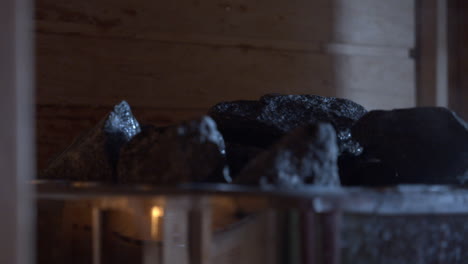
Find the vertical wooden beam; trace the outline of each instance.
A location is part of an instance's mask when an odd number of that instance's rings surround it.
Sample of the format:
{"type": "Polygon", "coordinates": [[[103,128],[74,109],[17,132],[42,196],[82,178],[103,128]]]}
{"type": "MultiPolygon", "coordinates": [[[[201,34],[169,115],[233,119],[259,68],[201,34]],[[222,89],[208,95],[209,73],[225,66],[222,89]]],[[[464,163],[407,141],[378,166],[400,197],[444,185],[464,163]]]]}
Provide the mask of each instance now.
{"type": "Polygon", "coordinates": [[[416,57],[417,91],[417,104],[420,106],[448,106],[448,98],[449,92],[448,83],[448,39],[447,8],[447,0],[416,0],[416,35],[416,57]]]}
{"type": "Polygon", "coordinates": [[[302,264],[312,264],[317,263],[316,245],[317,239],[317,234],[316,225],[317,217],[315,212],[309,208],[306,208],[301,211],[301,229],[302,237],[301,241],[302,251],[302,264]]]}
{"type": "Polygon", "coordinates": [[[448,107],[449,90],[448,85],[448,33],[447,10],[447,0],[437,0],[437,23],[436,34],[437,38],[436,61],[436,94],[435,103],[437,106],[441,106],[448,107]]]}
{"type": "Polygon", "coordinates": [[[101,264],[103,256],[102,255],[102,221],[102,212],[100,208],[93,208],[92,211],[92,221],[91,219],[92,225],[92,263],[95,264],[101,264]]]}
{"type": "Polygon", "coordinates": [[[169,264],[173,263],[184,264],[189,264],[189,242],[188,238],[189,214],[186,204],[187,204],[187,199],[176,197],[168,197],[164,211],[164,215],[162,227],[162,264],[169,264]]]}
{"type": "Polygon", "coordinates": [[[449,106],[458,113],[466,120],[468,120],[468,2],[464,0],[448,0],[449,4],[448,8],[449,48],[449,106]]]}
{"type": "Polygon", "coordinates": [[[270,207],[265,213],[266,214],[265,219],[265,227],[266,231],[265,236],[265,250],[264,248],[265,263],[276,264],[280,263],[281,253],[283,252],[279,252],[278,247],[279,247],[278,242],[280,238],[279,231],[278,211],[270,207]]]}
{"type": "Polygon", "coordinates": [[[19,264],[33,263],[33,250],[32,243],[34,239],[32,225],[33,219],[31,197],[31,191],[27,186],[27,181],[33,178],[34,171],[33,106],[32,71],[33,67],[32,50],[32,6],[30,0],[1,0],[0,5],[0,151],[0,207],[2,218],[0,228],[0,263],[19,264]]]}
{"type": "Polygon", "coordinates": [[[301,245],[300,215],[300,210],[296,209],[290,209],[288,213],[288,246],[289,244],[288,252],[288,256],[287,263],[294,264],[298,264],[302,263],[302,259],[301,250],[302,250],[301,245]]]}
{"type": "Polygon", "coordinates": [[[319,215],[321,223],[322,231],[322,235],[321,239],[322,243],[323,256],[322,263],[333,264],[337,264],[341,263],[341,242],[340,244],[341,236],[341,221],[342,215],[341,210],[335,208],[334,210],[319,215]]]}
{"type": "Polygon", "coordinates": [[[211,209],[209,206],[209,198],[203,197],[195,197],[193,203],[192,208],[190,212],[189,225],[189,234],[190,238],[189,242],[190,254],[190,264],[210,264],[212,256],[211,257],[212,234],[212,222],[211,224],[212,214],[211,209]]]}
{"type": "Polygon", "coordinates": [[[462,79],[458,88],[458,93],[455,97],[459,100],[455,103],[456,109],[462,116],[466,120],[468,120],[468,2],[465,0],[459,0],[460,5],[459,12],[460,10],[459,17],[459,32],[458,30],[460,52],[457,57],[460,61],[460,66],[459,73],[462,79]]]}

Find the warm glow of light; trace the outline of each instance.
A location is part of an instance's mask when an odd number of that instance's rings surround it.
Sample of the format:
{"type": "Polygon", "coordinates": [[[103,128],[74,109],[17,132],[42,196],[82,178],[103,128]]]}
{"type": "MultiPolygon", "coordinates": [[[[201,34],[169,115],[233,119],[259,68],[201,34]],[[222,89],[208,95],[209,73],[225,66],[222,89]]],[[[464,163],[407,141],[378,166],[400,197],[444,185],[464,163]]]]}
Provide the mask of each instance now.
{"type": "Polygon", "coordinates": [[[152,218],[155,218],[160,217],[164,215],[163,209],[162,208],[158,206],[154,206],[153,208],[152,206],[152,218]]]}
{"type": "Polygon", "coordinates": [[[151,237],[154,239],[158,239],[159,237],[159,231],[163,215],[164,215],[164,209],[158,206],[154,206],[151,210],[151,237]]]}

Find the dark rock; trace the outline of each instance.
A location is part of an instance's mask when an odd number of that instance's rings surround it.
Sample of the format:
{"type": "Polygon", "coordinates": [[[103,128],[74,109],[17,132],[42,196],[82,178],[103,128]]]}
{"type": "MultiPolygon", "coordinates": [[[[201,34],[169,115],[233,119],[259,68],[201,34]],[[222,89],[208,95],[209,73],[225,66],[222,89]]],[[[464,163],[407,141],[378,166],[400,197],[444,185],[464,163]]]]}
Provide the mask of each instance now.
{"type": "Polygon", "coordinates": [[[133,116],[130,107],[127,102],[124,101],[115,106],[113,111],[104,119],[98,123],[95,127],[74,141],[70,146],[51,162],[47,169],[40,175],[40,178],[49,179],[57,179],[83,181],[102,181],[111,182],[115,180],[115,171],[120,150],[120,148],[134,136],[140,132],[140,127],[137,121],[133,116]]]}
{"type": "Polygon", "coordinates": [[[365,153],[359,156],[349,155],[341,155],[338,160],[339,171],[341,184],[344,186],[381,186],[398,184],[398,175],[395,169],[387,164],[376,158],[368,157],[365,153]]]}
{"type": "Polygon", "coordinates": [[[226,155],[231,177],[234,179],[243,168],[254,158],[261,152],[264,150],[264,149],[253,146],[237,144],[235,143],[226,143],[226,155]]]}
{"type": "Polygon", "coordinates": [[[235,101],[233,102],[225,102],[217,104],[209,110],[209,115],[215,120],[218,125],[218,128],[227,142],[236,143],[244,145],[249,145],[264,148],[269,146],[285,134],[273,124],[269,124],[267,121],[259,120],[259,116],[263,109],[262,103],[258,101],[235,101]]]}
{"type": "Polygon", "coordinates": [[[216,124],[210,117],[206,117],[163,129],[148,127],[124,146],[121,152],[118,167],[118,183],[138,183],[170,185],[193,182],[225,182],[230,180],[225,158],[225,147],[223,137],[216,128],[216,124]]]}
{"type": "Polygon", "coordinates": [[[304,184],[311,184],[327,186],[332,185],[339,185],[339,180],[337,164],[338,150],[336,142],[336,134],[331,124],[321,123],[314,125],[309,125],[295,129],[280,140],[268,150],[264,151],[249,163],[236,179],[235,183],[240,184],[249,184],[265,186],[292,187],[300,186],[304,184]]]}
{"type": "Polygon", "coordinates": [[[353,135],[365,149],[365,154],[378,160],[390,168],[395,168],[396,174],[376,175],[377,181],[383,184],[390,183],[454,184],[463,183],[468,179],[468,130],[465,122],[454,113],[447,109],[435,107],[426,107],[422,108],[400,109],[389,111],[371,111],[358,121],[352,129],[353,135]]]}
{"type": "Polygon", "coordinates": [[[224,102],[216,105],[210,109],[209,114],[218,124],[219,128],[227,142],[234,142],[246,145],[251,145],[261,147],[268,147],[288,132],[297,127],[315,123],[319,121],[331,123],[337,132],[338,142],[341,152],[351,153],[357,155],[361,153],[362,149],[351,137],[350,129],[355,122],[367,112],[364,107],[349,100],[344,99],[311,95],[283,95],[272,94],[261,97],[259,101],[244,101],[224,102]]]}

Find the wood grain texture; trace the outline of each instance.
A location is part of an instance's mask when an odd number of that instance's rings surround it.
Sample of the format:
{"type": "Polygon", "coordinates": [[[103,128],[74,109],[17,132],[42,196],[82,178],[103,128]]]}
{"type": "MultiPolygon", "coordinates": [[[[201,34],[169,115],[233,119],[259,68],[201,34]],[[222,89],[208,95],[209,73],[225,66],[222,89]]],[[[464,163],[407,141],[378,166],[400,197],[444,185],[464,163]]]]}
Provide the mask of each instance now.
{"type": "Polygon", "coordinates": [[[259,39],[348,43],[367,45],[406,47],[414,47],[414,1],[400,0],[389,1],[383,0],[315,0],[275,1],[261,0],[257,1],[239,0],[186,0],[168,1],[88,0],[77,2],[50,0],[38,0],[36,17],[38,22],[38,29],[42,32],[78,33],[84,35],[129,37],[133,38],[156,39],[162,34],[184,35],[189,39],[194,36],[239,38],[243,41],[248,38],[259,39]]]}
{"type": "Polygon", "coordinates": [[[379,86],[393,94],[414,89],[406,73],[414,73],[408,55],[414,46],[414,1],[326,0],[289,2],[279,1],[205,1],[150,2],[141,0],[130,2],[125,0],[109,1],[60,2],[55,0],[39,0],[36,14],[38,37],[37,41],[39,104],[111,105],[117,100],[126,98],[134,105],[152,107],[205,108],[221,100],[252,99],[269,92],[318,94],[327,96],[336,95],[338,90],[365,89],[372,93],[381,93],[374,88],[379,86]],[[393,77],[392,87],[380,81],[385,76],[393,77]],[[349,83],[346,75],[350,69],[357,73],[349,83]],[[389,66],[387,61],[399,60],[403,66],[389,66]],[[367,87],[356,87],[356,80],[367,87]],[[345,60],[339,59],[343,54],[350,57],[345,60]]]}
{"type": "Polygon", "coordinates": [[[459,102],[456,103],[456,110],[468,121],[468,2],[464,1],[458,1],[462,3],[461,4],[460,25],[459,29],[460,47],[459,51],[460,67],[459,73],[461,77],[461,84],[459,88],[459,92],[457,97],[459,102]]]}
{"type": "Polygon", "coordinates": [[[466,120],[468,120],[468,2],[461,0],[452,0],[448,2],[449,6],[448,10],[449,40],[449,85],[450,91],[449,106],[453,109],[466,120]]]}
{"type": "Polygon", "coordinates": [[[416,58],[417,90],[417,104],[420,106],[428,106],[435,105],[436,101],[436,93],[437,89],[436,85],[437,81],[436,75],[437,71],[437,34],[436,30],[437,26],[437,0],[418,0],[417,3],[418,7],[417,12],[416,21],[418,21],[416,30],[417,38],[416,50],[417,50],[416,58]]]}
{"type": "Polygon", "coordinates": [[[38,103],[45,104],[112,105],[117,100],[126,99],[133,105],[152,107],[179,107],[183,108],[206,107],[222,100],[253,99],[269,92],[298,93],[315,93],[333,96],[331,81],[332,62],[330,57],[315,54],[244,49],[234,48],[222,48],[194,45],[180,45],[138,40],[113,40],[98,38],[88,38],[41,35],[38,39],[38,76],[39,92],[38,103]]]}
{"type": "Polygon", "coordinates": [[[271,263],[266,261],[274,256],[275,258],[276,248],[271,248],[272,241],[267,240],[272,236],[267,232],[272,232],[268,225],[270,215],[264,212],[259,212],[252,215],[245,221],[231,229],[215,234],[213,238],[212,252],[217,254],[213,256],[212,263],[244,263],[248,264],[263,263],[271,263]]]}
{"type": "Polygon", "coordinates": [[[170,44],[151,41],[133,40],[112,40],[100,38],[86,38],[71,36],[43,35],[38,35],[38,104],[98,105],[113,105],[118,100],[127,99],[132,105],[150,107],[206,108],[222,100],[255,99],[266,93],[318,94],[326,96],[338,95],[336,90],[363,89],[372,94],[391,93],[405,96],[413,91],[413,60],[403,58],[364,56],[333,56],[315,53],[265,50],[244,48],[219,48],[201,45],[170,44]]]}
{"type": "Polygon", "coordinates": [[[190,264],[190,257],[189,224],[188,210],[182,209],[184,205],[182,205],[188,201],[178,198],[167,199],[166,205],[164,208],[164,219],[162,225],[162,259],[161,264],[170,264],[175,263],[186,264],[190,264]]]}

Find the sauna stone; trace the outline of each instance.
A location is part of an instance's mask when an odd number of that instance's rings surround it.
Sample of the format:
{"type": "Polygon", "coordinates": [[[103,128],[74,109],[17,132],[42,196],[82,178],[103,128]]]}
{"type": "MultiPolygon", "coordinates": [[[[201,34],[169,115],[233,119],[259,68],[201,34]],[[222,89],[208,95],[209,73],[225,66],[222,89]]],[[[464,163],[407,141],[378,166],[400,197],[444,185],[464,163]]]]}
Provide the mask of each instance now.
{"type": "Polygon", "coordinates": [[[265,149],[249,145],[245,145],[236,143],[226,143],[226,155],[227,161],[230,171],[230,176],[234,179],[247,164],[260,153],[265,149]]]}
{"type": "Polygon", "coordinates": [[[123,145],[140,132],[140,126],[138,122],[132,114],[131,109],[127,102],[123,101],[114,107],[113,111],[93,128],[74,141],[71,145],[54,159],[40,177],[44,179],[55,179],[81,181],[98,181],[111,182],[115,181],[115,172],[120,150],[123,145]]]}
{"type": "Polygon", "coordinates": [[[338,160],[339,171],[341,184],[344,186],[377,186],[394,185],[399,184],[399,180],[397,172],[395,168],[379,159],[371,156],[364,152],[363,154],[358,156],[350,155],[341,155],[338,160]]]}
{"type": "Polygon", "coordinates": [[[174,185],[193,182],[230,182],[225,156],[225,146],[223,138],[217,129],[216,124],[210,117],[205,116],[200,119],[185,122],[178,125],[160,129],[153,127],[147,127],[127,144],[123,148],[120,154],[118,169],[118,183],[130,183],[164,185],[174,185]]]}
{"type": "Polygon", "coordinates": [[[379,160],[388,167],[396,173],[374,174],[380,184],[391,183],[453,184],[466,183],[468,179],[468,131],[466,122],[448,109],[436,107],[424,107],[422,108],[400,109],[389,111],[371,111],[359,120],[352,129],[353,135],[364,148],[366,155],[379,160]]]}
{"type": "Polygon", "coordinates": [[[299,187],[305,184],[311,184],[325,186],[334,186],[340,184],[338,173],[337,160],[339,152],[336,142],[336,134],[332,125],[325,123],[317,123],[319,124],[309,125],[295,129],[280,140],[269,149],[263,152],[253,159],[239,175],[235,182],[239,184],[254,185],[259,185],[264,187],[273,186],[289,188],[299,187]]]}
{"type": "Polygon", "coordinates": [[[331,123],[336,131],[340,152],[344,152],[359,155],[362,149],[352,138],[350,129],[355,122],[367,112],[363,106],[346,99],[327,97],[312,95],[291,95],[269,94],[262,97],[257,101],[241,101],[223,102],[216,105],[210,109],[209,114],[218,124],[219,128],[227,142],[233,142],[261,147],[268,147],[287,133],[297,127],[315,123],[320,121],[331,123]]]}

